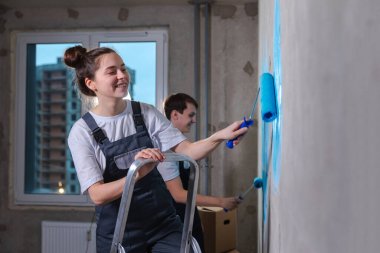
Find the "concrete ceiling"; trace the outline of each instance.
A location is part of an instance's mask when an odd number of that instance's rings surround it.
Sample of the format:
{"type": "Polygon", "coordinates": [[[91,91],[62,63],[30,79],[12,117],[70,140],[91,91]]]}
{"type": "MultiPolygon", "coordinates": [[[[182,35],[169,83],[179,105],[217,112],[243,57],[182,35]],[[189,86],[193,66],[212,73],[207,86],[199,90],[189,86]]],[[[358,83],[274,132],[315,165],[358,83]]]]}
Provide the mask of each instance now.
{"type": "MultiPolygon", "coordinates": [[[[65,7],[69,8],[82,7],[90,7],[113,6],[121,6],[125,7],[135,5],[180,5],[189,4],[196,1],[201,2],[207,2],[207,0],[0,0],[0,9],[32,8],[51,7],[65,7]]],[[[255,2],[259,0],[208,0],[211,2],[218,4],[241,4],[255,2]]]]}

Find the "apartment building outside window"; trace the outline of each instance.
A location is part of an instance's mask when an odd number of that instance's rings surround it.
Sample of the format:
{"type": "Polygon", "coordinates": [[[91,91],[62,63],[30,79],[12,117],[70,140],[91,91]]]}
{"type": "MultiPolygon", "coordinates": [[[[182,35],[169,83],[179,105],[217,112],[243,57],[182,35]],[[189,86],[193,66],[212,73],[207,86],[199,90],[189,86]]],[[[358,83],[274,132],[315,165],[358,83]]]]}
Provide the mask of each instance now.
{"type": "Polygon", "coordinates": [[[83,103],[73,82],[75,73],[63,63],[62,57],[66,49],[75,45],[81,45],[89,49],[101,46],[111,47],[121,55],[131,76],[131,83],[129,89],[129,99],[145,102],[159,107],[167,93],[167,31],[157,29],[140,31],[72,32],[38,32],[32,33],[14,32],[12,36],[16,46],[14,51],[15,65],[15,102],[13,147],[13,161],[11,170],[14,180],[14,204],[19,205],[91,205],[89,199],[80,193],[80,188],[76,175],[75,169],[67,143],[67,137],[72,126],[88,108],[83,103]]]}

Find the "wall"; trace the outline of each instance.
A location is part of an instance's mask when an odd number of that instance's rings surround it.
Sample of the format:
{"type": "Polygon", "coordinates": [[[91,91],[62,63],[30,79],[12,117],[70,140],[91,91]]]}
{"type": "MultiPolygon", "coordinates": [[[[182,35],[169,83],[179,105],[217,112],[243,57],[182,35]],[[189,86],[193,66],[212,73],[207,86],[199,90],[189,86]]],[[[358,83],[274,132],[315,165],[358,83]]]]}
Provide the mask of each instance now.
{"type": "MultiPolygon", "coordinates": [[[[0,5],[0,83],[1,87],[0,98],[0,193],[0,244],[1,252],[40,252],[41,230],[40,224],[42,220],[71,221],[91,221],[93,209],[42,207],[21,208],[13,205],[10,173],[13,169],[10,164],[11,151],[13,147],[10,124],[14,116],[14,98],[11,71],[10,33],[14,30],[64,30],[112,28],[167,27],[169,31],[169,92],[185,92],[194,95],[193,28],[193,7],[187,4],[183,5],[137,6],[117,6],[77,8],[11,8],[0,5]]],[[[211,13],[212,30],[211,35],[211,72],[209,109],[212,116],[210,120],[210,128],[212,132],[241,117],[248,114],[257,88],[257,31],[258,27],[257,10],[257,1],[249,4],[231,5],[215,5],[211,13]]],[[[249,186],[251,179],[255,174],[257,130],[254,126],[240,146],[233,151],[227,150],[222,144],[211,157],[210,192],[215,195],[235,195],[249,186]]],[[[255,236],[256,212],[255,195],[253,194],[239,207],[238,248],[242,253],[252,253],[256,248],[255,236]]],[[[204,105],[207,101],[201,101],[200,115],[204,113],[204,105]]]]}
{"type": "MultiPolygon", "coordinates": [[[[225,17],[228,7],[232,8],[234,6],[216,6],[213,10],[212,26],[211,71],[212,80],[211,84],[210,127],[212,131],[223,128],[233,121],[240,120],[245,116],[249,117],[257,91],[257,76],[258,70],[257,65],[258,51],[256,46],[248,47],[242,45],[258,45],[258,6],[256,2],[242,6],[237,6],[233,17],[225,17]]],[[[211,172],[210,182],[211,192],[215,194],[222,194],[230,196],[243,192],[252,184],[252,180],[257,174],[257,112],[254,116],[255,122],[238,146],[231,150],[226,148],[223,143],[211,156],[209,168],[211,172]]],[[[256,244],[251,242],[256,239],[257,235],[256,219],[257,215],[257,192],[252,191],[238,209],[238,243],[240,252],[256,252],[256,244]]]]}
{"type": "Polygon", "coordinates": [[[281,86],[282,111],[281,118],[282,132],[281,162],[276,168],[271,164],[269,170],[267,205],[261,206],[268,209],[268,216],[264,223],[262,247],[264,252],[320,252],[337,253],[378,252],[380,245],[378,238],[380,221],[378,214],[380,210],[380,202],[377,197],[377,179],[380,175],[378,156],[380,119],[377,117],[380,107],[379,99],[380,91],[379,81],[380,51],[378,44],[380,37],[379,16],[380,2],[372,0],[355,1],[331,0],[311,1],[285,1],[276,6],[277,0],[260,2],[260,52],[259,65],[261,71],[266,68],[273,73],[275,67],[267,62],[276,58],[274,42],[275,13],[280,13],[281,42],[279,48],[281,52],[282,81],[281,86]],[[278,184],[274,180],[275,171],[281,169],[278,184]]]}

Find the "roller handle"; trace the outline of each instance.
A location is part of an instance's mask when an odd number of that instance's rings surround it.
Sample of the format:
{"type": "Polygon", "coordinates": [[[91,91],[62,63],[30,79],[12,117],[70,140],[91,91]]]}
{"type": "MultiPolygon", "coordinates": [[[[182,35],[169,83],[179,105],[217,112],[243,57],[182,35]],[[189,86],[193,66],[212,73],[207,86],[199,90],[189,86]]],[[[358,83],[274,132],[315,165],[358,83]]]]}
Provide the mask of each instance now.
{"type": "MultiPolygon", "coordinates": [[[[240,129],[244,127],[250,128],[248,127],[252,125],[253,125],[254,121],[252,119],[248,119],[248,121],[244,116],[244,120],[241,124],[238,129],[240,129]]],[[[238,139],[238,138],[243,135],[240,135],[235,138],[231,140],[228,140],[226,144],[226,147],[230,149],[234,149],[232,148],[234,147],[233,142],[238,139]]]]}
{"type": "MultiPolygon", "coordinates": [[[[263,184],[263,182],[261,178],[257,177],[256,177],[253,182],[253,183],[245,192],[238,195],[237,198],[241,201],[243,201],[245,197],[253,188],[258,189],[262,188],[263,184]]],[[[225,212],[228,212],[228,209],[224,208],[223,208],[225,212]]]]}

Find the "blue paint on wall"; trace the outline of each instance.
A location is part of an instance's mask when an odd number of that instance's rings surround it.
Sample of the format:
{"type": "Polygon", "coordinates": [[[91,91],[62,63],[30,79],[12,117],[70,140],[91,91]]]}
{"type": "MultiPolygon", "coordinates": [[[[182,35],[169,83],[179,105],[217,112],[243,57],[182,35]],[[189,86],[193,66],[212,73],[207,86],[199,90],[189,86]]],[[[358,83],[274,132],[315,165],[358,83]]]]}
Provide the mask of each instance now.
{"type": "Polygon", "coordinates": [[[262,189],[263,203],[263,223],[266,223],[267,216],[268,202],[268,178],[269,160],[268,160],[270,149],[270,139],[268,133],[270,133],[270,124],[264,123],[263,122],[262,133],[262,173],[263,185],[262,189]]]}
{"type": "MultiPolygon", "coordinates": [[[[282,84],[281,49],[280,4],[280,0],[274,0],[274,16],[273,39],[273,73],[275,86],[278,111],[278,117],[271,123],[263,123],[261,135],[262,137],[262,155],[261,159],[262,163],[262,173],[263,185],[262,189],[263,197],[263,225],[267,222],[269,195],[268,188],[269,184],[268,179],[270,165],[272,168],[272,172],[271,177],[273,181],[274,190],[277,191],[279,186],[281,171],[281,124],[282,120],[281,105],[281,88],[282,84]]],[[[269,57],[267,49],[268,44],[264,37],[263,49],[261,48],[262,52],[261,67],[261,72],[270,72],[270,66],[268,61],[269,57]]]]}
{"type": "Polygon", "coordinates": [[[275,0],[274,13],[274,35],[273,44],[274,76],[275,86],[276,92],[276,96],[278,108],[278,117],[273,123],[273,158],[273,182],[274,190],[277,191],[279,186],[280,179],[281,173],[281,125],[282,121],[281,106],[281,98],[282,90],[281,92],[282,82],[282,76],[281,53],[281,33],[280,6],[280,0],[275,0]]]}

